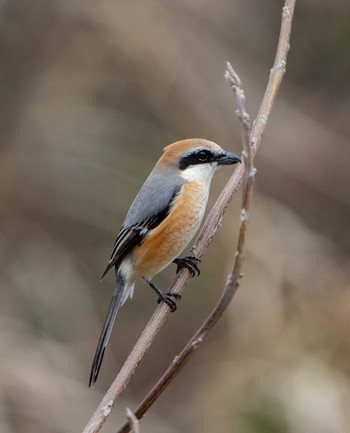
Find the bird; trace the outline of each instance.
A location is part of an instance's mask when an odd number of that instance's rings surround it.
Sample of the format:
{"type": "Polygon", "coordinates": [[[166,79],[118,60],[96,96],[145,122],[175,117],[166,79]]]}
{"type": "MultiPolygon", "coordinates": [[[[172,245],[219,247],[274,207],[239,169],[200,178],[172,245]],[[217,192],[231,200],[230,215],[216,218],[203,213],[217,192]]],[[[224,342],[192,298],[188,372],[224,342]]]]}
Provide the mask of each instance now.
{"type": "Polygon", "coordinates": [[[136,279],[144,279],[157,294],[158,300],[166,303],[172,312],[176,310],[176,300],[180,299],[179,295],[163,292],[152,282],[152,278],[174,261],[178,266],[177,271],[183,267],[189,268],[192,276],[200,272],[198,267],[199,259],[194,256],[179,257],[199,228],[204,215],[208,199],[210,186],[213,176],[220,166],[240,163],[241,159],[233,153],[228,152],[214,142],[199,137],[175,142],[165,147],[163,153],[133,201],[117,236],[109,261],[101,279],[105,276],[110,269],[115,268],[115,287],[110,305],[97,346],[90,374],[89,387],[93,387],[97,380],[104,355],[119,308],[128,298],[133,296],[136,279]]]}

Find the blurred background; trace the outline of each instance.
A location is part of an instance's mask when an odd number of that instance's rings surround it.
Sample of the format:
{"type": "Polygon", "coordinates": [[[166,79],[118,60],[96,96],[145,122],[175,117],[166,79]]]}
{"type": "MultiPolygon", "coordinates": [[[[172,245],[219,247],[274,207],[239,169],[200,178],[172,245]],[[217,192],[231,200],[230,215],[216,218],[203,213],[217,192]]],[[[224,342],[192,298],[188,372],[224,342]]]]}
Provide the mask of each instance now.
{"type": "MultiPolygon", "coordinates": [[[[95,390],[88,388],[89,369],[113,289],[113,274],[99,281],[127,209],[166,144],[188,137],[205,137],[234,152],[240,153],[240,128],[235,115],[235,100],[223,77],[227,59],[243,79],[250,116],[255,118],[273,60],[279,31],[282,1],[206,0],[87,1],[72,0],[4,0],[0,7],[1,156],[0,161],[0,293],[0,429],[2,433],[81,432],[156,307],[156,297],[142,281],[137,284],[136,297],[121,309],[95,390]]],[[[243,283],[228,311],[202,347],[141,423],[141,433],[232,433],[345,433],[350,431],[350,374],[349,207],[350,59],[350,3],[344,0],[323,3],[306,0],[297,3],[286,75],[256,160],[257,180],[248,241],[248,252],[243,283]]],[[[124,422],[125,407],[133,409],[208,314],[222,290],[233,263],[239,218],[240,191],[230,206],[222,226],[201,264],[202,276],[189,282],[177,312],[169,319],[102,431],[112,433],[124,422]]],[[[233,170],[225,167],[213,181],[211,205],[233,170]]],[[[174,278],[174,265],[155,278],[164,290],[174,278]]]]}

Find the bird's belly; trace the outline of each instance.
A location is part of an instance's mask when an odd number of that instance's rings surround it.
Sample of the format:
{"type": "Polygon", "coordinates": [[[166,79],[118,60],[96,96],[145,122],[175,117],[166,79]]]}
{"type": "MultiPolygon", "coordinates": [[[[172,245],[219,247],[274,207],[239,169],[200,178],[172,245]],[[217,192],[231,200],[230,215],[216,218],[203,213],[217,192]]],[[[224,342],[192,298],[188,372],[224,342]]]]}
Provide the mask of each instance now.
{"type": "MultiPolygon", "coordinates": [[[[198,191],[202,193],[200,194],[196,191],[192,191],[193,197],[182,197],[178,201],[174,206],[170,215],[164,219],[160,225],[151,231],[149,233],[141,244],[134,251],[134,260],[136,277],[144,277],[149,279],[158,273],[179,256],[194,236],[200,225],[204,214],[208,196],[205,191],[198,191]],[[188,203],[191,203],[191,207],[184,205],[183,200],[188,203]]],[[[191,195],[191,189],[186,194],[191,195]]]]}

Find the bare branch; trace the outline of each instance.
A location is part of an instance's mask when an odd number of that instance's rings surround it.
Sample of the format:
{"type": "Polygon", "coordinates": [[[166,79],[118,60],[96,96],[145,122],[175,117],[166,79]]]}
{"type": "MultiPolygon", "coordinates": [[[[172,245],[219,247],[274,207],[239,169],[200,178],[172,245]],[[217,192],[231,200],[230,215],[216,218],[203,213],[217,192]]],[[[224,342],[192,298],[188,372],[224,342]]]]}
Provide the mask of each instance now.
{"type": "Polygon", "coordinates": [[[132,433],[140,433],[139,421],[138,420],[133,412],[132,412],[130,408],[127,408],[126,410],[126,414],[129,424],[130,428],[132,433]]]}
{"type": "MultiPolygon", "coordinates": [[[[236,260],[233,272],[230,276],[224,292],[219,302],[205,322],[179,355],[175,359],[161,379],[135,412],[136,417],[140,418],[161,393],[191,356],[194,351],[200,346],[205,336],[222,315],[239,286],[240,272],[244,257],[244,244],[254,176],[253,158],[260,144],[263,133],[285,71],[292,20],[296,0],[286,0],[283,10],[281,29],[274,66],[271,71],[268,83],[258,115],[254,122],[249,140],[248,130],[245,126],[245,108],[240,114],[246,151],[245,163],[239,165],[223,190],[203,225],[192,250],[195,255],[201,258],[214,236],[220,224],[222,217],[234,194],[245,177],[245,185],[241,215],[241,221],[236,260]],[[245,169],[251,163],[250,170],[245,169]]],[[[155,311],[125,363],[82,433],[95,433],[99,431],[116,402],[127,385],[159,330],[163,325],[169,313],[169,308],[162,303],[155,311]]],[[[188,269],[181,269],[170,289],[175,293],[181,293],[190,276],[188,269]]],[[[128,432],[130,428],[124,426],[119,432],[128,432]]],[[[234,85],[240,89],[240,81],[236,80],[234,85]]],[[[234,77],[228,67],[229,78],[234,77]]]]}
{"type": "MultiPolygon", "coordinates": [[[[241,81],[236,73],[228,62],[225,76],[235,93],[238,109],[238,114],[242,129],[243,155],[247,174],[244,178],[240,227],[234,268],[232,273],[229,277],[224,291],[217,305],[200,328],[183,349],[174,359],[172,363],[150,392],[137,408],[135,414],[139,420],[179,372],[191,357],[194,352],[202,343],[205,337],[219,319],[229,304],[239,286],[239,284],[244,257],[244,250],[245,238],[254,180],[255,170],[253,166],[253,149],[250,143],[250,127],[249,116],[245,108],[245,103],[244,92],[241,86],[241,81]]],[[[126,433],[130,431],[130,425],[127,421],[117,433],[126,433]]],[[[226,191],[226,187],[222,194],[226,191]]],[[[238,172],[236,171],[233,176],[238,172]]]]}

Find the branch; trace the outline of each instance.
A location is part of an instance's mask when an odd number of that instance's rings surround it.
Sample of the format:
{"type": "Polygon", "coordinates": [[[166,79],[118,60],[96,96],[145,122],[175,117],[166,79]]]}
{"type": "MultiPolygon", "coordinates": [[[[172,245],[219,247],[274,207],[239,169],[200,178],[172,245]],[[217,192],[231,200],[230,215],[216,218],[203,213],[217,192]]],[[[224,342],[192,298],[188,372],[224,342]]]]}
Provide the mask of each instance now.
{"type": "MultiPolygon", "coordinates": [[[[245,109],[245,98],[243,89],[241,87],[241,81],[228,61],[225,77],[229,82],[236,96],[239,118],[241,123],[242,133],[243,150],[242,154],[245,165],[240,227],[234,268],[228,280],[224,291],[217,305],[200,328],[183,349],[174,359],[172,363],[160,379],[146,397],[137,408],[135,412],[135,416],[140,419],[180,371],[182,368],[192,356],[194,352],[203,342],[207,334],[217,322],[229,304],[239,286],[241,275],[241,270],[244,259],[244,249],[246,232],[255,175],[255,170],[253,164],[253,148],[250,142],[250,125],[249,116],[245,109]]],[[[117,433],[128,433],[131,429],[128,421],[117,433]]]]}
{"type": "MultiPolygon", "coordinates": [[[[258,115],[254,123],[250,138],[249,116],[245,110],[245,99],[240,79],[228,62],[225,77],[229,82],[236,96],[239,116],[242,128],[243,159],[246,165],[241,210],[241,218],[238,242],[234,267],[221,297],[213,311],[180,353],[175,358],[164,374],[145,398],[135,410],[135,416],[140,420],[192,356],[194,352],[202,343],[205,337],[219,319],[228,306],[239,286],[244,258],[246,233],[253,190],[253,186],[256,172],[253,163],[254,156],[261,142],[261,138],[278,91],[285,70],[292,20],[295,5],[295,1],[286,1],[283,11],[281,30],[275,61],[258,115]]],[[[128,433],[130,429],[128,421],[117,433],[128,433]]],[[[237,170],[233,176],[238,176],[237,170]]]]}
{"type": "MultiPolygon", "coordinates": [[[[292,19],[296,0],[286,0],[283,10],[281,30],[275,61],[258,115],[253,125],[250,141],[246,141],[249,145],[246,152],[247,156],[246,162],[238,166],[220,195],[202,227],[192,250],[197,257],[201,258],[214,236],[219,226],[224,213],[231,200],[247,173],[246,167],[255,154],[260,144],[263,133],[285,70],[292,19]]],[[[169,309],[165,304],[160,304],[152,316],[119,373],[86,426],[83,433],[95,433],[99,431],[123,391],[131,379],[141,361],[169,314],[169,309]]],[[[199,347],[208,331],[212,328],[228,305],[239,285],[240,271],[244,259],[243,251],[248,213],[241,215],[241,223],[245,228],[240,231],[236,261],[233,272],[229,278],[226,288],[218,304],[200,329],[174,361],[162,378],[150,393],[143,408],[135,411],[136,418],[140,418],[156,399],[191,356],[194,351],[199,347]]],[[[181,269],[171,287],[171,292],[180,294],[190,277],[188,269],[181,269]]],[[[250,170],[246,176],[245,185],[249,184],[246,179],[250,179],[253,185],[254,171],[250,170]]],[[[249,210],[250,198],[243,208],[249,210]]],[[[123,427],[121,431],[125,432],[130,430],[123,427]]]]}
{"type": "Polygon", "coordinates": [[[129,431],[131,430],[132,433],[140,433],[140,431],[138,419],[135,415],[129,408],[126,409],[126,414],[128,421],[129,431]]]}

